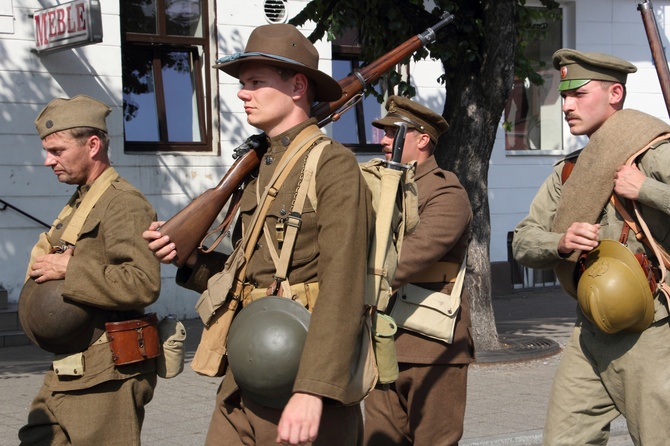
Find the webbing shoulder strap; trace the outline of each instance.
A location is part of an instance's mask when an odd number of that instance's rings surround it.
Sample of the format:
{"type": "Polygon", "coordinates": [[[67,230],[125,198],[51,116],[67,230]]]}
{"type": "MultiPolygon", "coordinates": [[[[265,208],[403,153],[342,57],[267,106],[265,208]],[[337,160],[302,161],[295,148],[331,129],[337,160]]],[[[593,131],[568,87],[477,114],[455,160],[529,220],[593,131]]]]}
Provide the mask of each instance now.
{"type": "MultiPolygon", "coordinates": [[[[265,227],[265,235],[276,270],[275,277],[281,282],[282,294],[286,291],[290,291],[290,284],[287,279],[288,270],[297,235],[301,225],[301,218],[305,203],[305,199],[308,195],[310,190],[314,190],[316,168],[323,150],[330,142],[328,139],[320,143],[310,150],[307,157],[302,180],[299,185],[296,194],[294,206],[289,215],[286,222],[287,226],[283,244],[279,256],[275,249],[266,222],[265,227]]],[[[316,208],[314,201],[312,201],[313,207],[316,208]]]]}
{"type": "Polygon", "coordinates": [[[82,201],[80,205],[75,211],[61,239],[65,242],[74,246],[85,221],[91,210],[111,184],[114,179],[118,177],[118,174],[113,167],[110,166],[95,180],[90,189],[82,201]]]}
{"type": "MultiPolygon", "coordinates": [[[[274,200],[279,189],[300,157],[311,145],[313,141],[323,135],[318,129],[317,131],[311,132],[304,132],[298,135],[288,149],[280,164],[275,171],[273,176],[260,197],[256,211],[252,217],[251,226],[244,236],[242,245],[247,261],[240,270],[237,276],[237,283],[239,287],[243,284],[246,271],[246,267],[259,237],[261,229],[270,205],[274,200]],[[292,148],[297,146],[297,150],[292,148]]],[[[234,290],[238,292],[241,290],[234,290]]]]}
{"type": "MultiPolygon", "coordinates": [[[[74,214],[60,239],[67,245],[74,246],[85,221],[92,208],[118,175],[114,168],[110,166],[95,181],[81,203],[79,207],[74,210],[74,214]]],[[[26,274],[26,281],[37,257],[42,256],[51,252],[52,246],[48,241],[57,225],[73,212],[79,194],[75,192],[61,211],[53,223],[49,231],[41,234],[38,243],[31,249],[31,254],[26,274]]]]}

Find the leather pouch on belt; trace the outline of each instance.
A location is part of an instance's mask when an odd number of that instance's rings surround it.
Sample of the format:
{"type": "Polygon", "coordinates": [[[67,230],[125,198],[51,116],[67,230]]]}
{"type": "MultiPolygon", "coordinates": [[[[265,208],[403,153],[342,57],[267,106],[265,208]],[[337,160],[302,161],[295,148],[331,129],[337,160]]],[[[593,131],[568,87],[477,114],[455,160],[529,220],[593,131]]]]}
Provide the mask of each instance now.
{"type": "Polygon", "coordinates": [[[107,322],[105,326],[114,363],[118,366],[142,361],[160,356],[161,348],[158,331],[158,321],[155,313],[150,313],[142,318],[118,322],[107,322]]]}

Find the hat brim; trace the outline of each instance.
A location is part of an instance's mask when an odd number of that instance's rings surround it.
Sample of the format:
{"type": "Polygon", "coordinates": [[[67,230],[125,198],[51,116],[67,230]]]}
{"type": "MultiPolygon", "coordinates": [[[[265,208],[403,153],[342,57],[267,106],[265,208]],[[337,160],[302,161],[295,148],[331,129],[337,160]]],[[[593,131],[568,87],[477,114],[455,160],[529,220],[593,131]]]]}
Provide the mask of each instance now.
{"type": "Polygon", "coordinates": [[[294,63],[274,59],[258,55],[248,56],[241,54],[237,59],[213,65],[213,68],[219,69],[235,78],[239,78],[239,74],[240,68],[243,63],[253,62],[291,69],[292,70],[304,74],[316,84],[315,101],[325,101],[329,102],[339,100],[342,95],[342,89],[339,83],[332,77],[318,70],[294,63]]]}
{"type": "Polygon", "coordinates": [[[569,80],[562,80],[559,84],[558,91],[564,91],[571,90],[579,88],[589,83],[592,79],[571,79],[569,80]]]}

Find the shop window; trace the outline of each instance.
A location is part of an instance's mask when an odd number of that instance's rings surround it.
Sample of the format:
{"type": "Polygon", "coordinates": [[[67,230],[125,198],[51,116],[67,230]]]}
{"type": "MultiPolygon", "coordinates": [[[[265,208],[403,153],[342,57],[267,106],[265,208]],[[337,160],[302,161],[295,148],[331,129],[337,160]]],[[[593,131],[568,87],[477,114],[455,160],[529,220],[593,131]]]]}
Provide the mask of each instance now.
{"type": "Polygon", "coordinates": [[[121,9],[123,93],[125,151],[150,152],[169,151],[212,151],[211,135],[212,131],[211,71],[210,67],[208,17],[209,6],[207,0],[125,0],[120,3],[121,9]]]}
{"type": "Polygon", "coordinates": [[[507,154],[553,154],[562,153],[564,149],[562,123],[561,98],[557,89],[560,80],[558,71],[553,68],[552,61],[552,54],[563,46],[562,25],[562,17],[553,20],[545,19],[545,22],[535,24],[547,31],[544,39],[539,39],[529,44],[525,51],[526,57],[538,61],[544,61],[543,67],[538,64],[536,71],[544,81],[542,85],[534,85],[528,78],[524,79],[515,78],[512,92],[504,111],[505,147],[507,154]]]}

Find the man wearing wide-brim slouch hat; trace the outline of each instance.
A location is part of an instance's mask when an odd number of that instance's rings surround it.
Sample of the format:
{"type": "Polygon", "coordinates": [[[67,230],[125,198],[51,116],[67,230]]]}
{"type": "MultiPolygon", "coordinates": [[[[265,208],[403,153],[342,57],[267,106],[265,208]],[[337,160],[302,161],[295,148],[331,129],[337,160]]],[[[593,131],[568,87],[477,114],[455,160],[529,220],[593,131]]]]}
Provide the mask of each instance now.
{"type": "MultiPolygon", "coordinates": [[[[292,165],[263,217],[262,231],[245,267],[244,286],[240,299],[248,311],[277,289],[282,296],[287,293],[311,312],[309,327],[287,400],[259,394],[260,387],[240,376],[239,383],[232,375],[233,363],[226,369],[206,440],[207,445],[272,444],[358,445],[362,440],[362,416],[359,404],[346,405],[356,353],[365,312],[364,300],[368,245],[372,220],[370,195],[352,151],[322,134],[310,112],[313,101],[332,101],[341,98],[341,88],[335,80],[318,70],[319,53],[303,34],[292,25],[265,25],[254,29],[243,52],[219,59],[215,67],[238,79],[241,86],[237,96],[243,101],[248,123],[263,131],[267,137],[268,149],[261,160],[257,178],[246,184],[240,205],[242,228],[250,232],[254,213],[267,186],[290,159],[292,165]],[[296,195],[310,150],[320,147],[325,142],[313,178],[318,207],[307,200],[299,213],[301,221],[285,278],[274,277],[279,269],[274,259],[282,254],[287,219],[293,214],[296,195]]],[[[227,296],[231,288],[219,289],[227,256],[213,252],[206,254],[199,252],[190,257],[178,272],[176,281],[183,286],[202,292],[201,301],[210,304],[227,296]]],[[[155,222],[145,234],[149,246],[163,263],[170,263],[177,253],[159,229],[161,222],[155,222]]],[[[280,381],[274,374],[281,369],[268,367],[268,381],[280,381]]],[[[260,335],[248,340],[249,347],[267,338],[260,335]]],[[[231,336],[248,330],[235,330],[231,326],[231,336]]],[[[230,339],[229,346],[246,344],[230,339]]],[[[273,298],[272,307],[281,303],[273,298]]]]}

